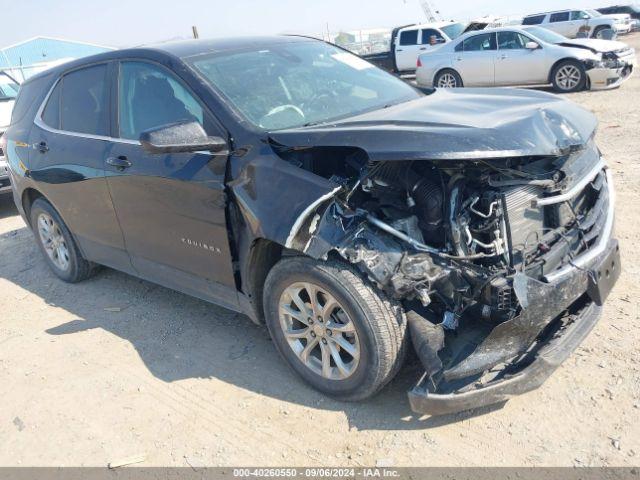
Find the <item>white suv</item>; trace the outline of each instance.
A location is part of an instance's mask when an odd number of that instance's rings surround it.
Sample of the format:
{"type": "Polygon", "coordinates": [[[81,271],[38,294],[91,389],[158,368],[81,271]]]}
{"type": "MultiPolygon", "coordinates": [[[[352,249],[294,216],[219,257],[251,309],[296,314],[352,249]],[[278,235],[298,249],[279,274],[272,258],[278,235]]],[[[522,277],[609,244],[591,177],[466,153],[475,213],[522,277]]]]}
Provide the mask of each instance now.
{"type": "Polygon", "coordinates": [[[523,18],[522,25],[538,25],[553,31],[569,38],[577,38],[582,33],[593,38],[602,38],[603,32],[610,29],[617,33],[628,33],[630,26],[630,21],[625,24],[625,19],[618,16],[609,16],[603,15],[594,10],[563,10],[558,11],[529,15],[523,18]]]}

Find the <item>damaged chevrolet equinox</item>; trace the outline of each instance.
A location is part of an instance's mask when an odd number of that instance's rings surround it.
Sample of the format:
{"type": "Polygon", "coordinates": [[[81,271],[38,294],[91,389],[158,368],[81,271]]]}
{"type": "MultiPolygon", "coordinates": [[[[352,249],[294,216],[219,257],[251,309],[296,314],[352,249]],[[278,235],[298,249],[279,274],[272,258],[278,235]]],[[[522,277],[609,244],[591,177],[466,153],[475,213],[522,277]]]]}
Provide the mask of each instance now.
{"type": "Polygon", "coordinates": [[[418,89],[334,45],[294,36],[172,43],[105,53],[58,66],[23,82],[3,144],[8,160],[15,202],[52,271],[63,280],[78,283],[105,265],[245,314],[258,323],[265,323],[277,349],[291,369],[320,392],[342,400],[362,400],[378,392],[401,369],[407,350],[412,347],[425,370],[408,395],[413,411],[437,415],[497,403],[539,386],[588,334],[620,272],[620,253],[613,235],[614,203],[611,175],[594,140],[597,123],[593,115],[570,102],[547,93],[514,89],[418,89]]]}

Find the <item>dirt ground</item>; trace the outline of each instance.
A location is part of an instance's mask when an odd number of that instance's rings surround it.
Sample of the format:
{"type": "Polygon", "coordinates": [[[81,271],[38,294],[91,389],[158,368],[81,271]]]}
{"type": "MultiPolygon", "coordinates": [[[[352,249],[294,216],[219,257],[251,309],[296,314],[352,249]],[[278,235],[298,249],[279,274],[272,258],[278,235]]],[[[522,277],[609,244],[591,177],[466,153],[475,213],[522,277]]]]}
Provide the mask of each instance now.
{"type": "MultiPolygon", "coordinates": [[[[504,407],[436,418],[414,416],[409,408],[406,393],[421,372],[410,365],[377,397],[365,403],[349,404],[328,400],[305,385],[286,368],[270,342],[266,329],[253,325],[248,318],[107,268],[94,278],[78,285],[64,284],[51,274],[8,196],[0,201],[0,465],[102,466],[126,457],[144,456],[143,466],[283,465],[512,466],[562,466],[639,465],[640,454],[640,256],[635,252],[640,240],[640,78],[638,74],[617,91],[587,92],[567,96],[596,113],[600,121],[598,141],[614,172],[617,188],[617,234],[623,250],[623,274],[604,309],[604,316],[585,342],[541,389],[509,401],[504,407]]],[[[640,50],[640,33],[623,39],[640,50]]]]}

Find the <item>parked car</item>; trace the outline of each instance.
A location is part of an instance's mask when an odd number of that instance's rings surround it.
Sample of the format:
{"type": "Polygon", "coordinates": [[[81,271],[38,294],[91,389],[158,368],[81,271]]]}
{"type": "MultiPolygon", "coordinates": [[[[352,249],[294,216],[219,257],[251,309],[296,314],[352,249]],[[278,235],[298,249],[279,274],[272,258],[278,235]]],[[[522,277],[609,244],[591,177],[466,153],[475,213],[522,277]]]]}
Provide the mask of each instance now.
{"type": "Polygon", "coordinates": [[[460,87],[552,84],[557,92],[572,92],[586,89],[605,89],[617,87],[630,77],[636,65],[635,50],[620,42],[594,39],[570,39],[540,27],[504,27],[495,29],[467,33],[455,41],[420,56],[416,76],[417,84],[424,87],[438,87],[447,88],[460,87]]]}
{"type": "Polygon", "coordinates": [[[416,25],[411,25],[395,28],[392,32],[389,51],[379,53],[361,55],[362,58],[387,71],[395,73],[411,73],[415,71],[417,58],[419,54],[433,47],[450,41],[456,38],[465,31],[466,24],[454,22],[441,22],[416,25]]]}
{"type": "Polygon", "coordinates": [[[623,17],[603,15],[594,10],[562,10],[558,11],[543,13],[525,16],[522,22],[524,26],[536,25],[546,28],[562,35],[568,38],[576,38],[582,36],[589,36],[593,38],[602,38],[607,30],[612,30],[617,33],[628,33],[630,30],[630,21],[629,17],[623,17]]]}
{"type": "Polygon", "coordinates": [[[4,137],[15,201],[53,273],[69,283],[85,280],[100,263],[243,313],[259,323],[265,322],[276,347],[289,366],[317,390],[341,400],[364,400],[380,390],[401,368],[410,337],[426,372],[409,396],[414,411],[438,415],[498,402],[539,386],[585,337],[600,317],[601,307],[620,272],[619,246],[613,236],[614,198],[611,175],[594,141],[597,122],[593,114],[564,99],[544,92],[509,89],[481,90],[420,90],[337,47],[305,37],[262,38],[190,41],[104,53],[66,64],[28,79],[21,87],[10,126],[4,137]]]}
{"type": "MultiPolygon", "coordinates": [[[[12,76],[5,72],[0,71],[0,138],[10,124],[11,114],[17,93],[19,88],[19,84],[12,76]]],[[[11,192],[11,188],[8,167],[3,150],[0,147],[0,195],[11,192]]]]}
{"type": "Polygon", "coordinates": [[[631,31],[640,31],[640,5],[636,4],[628,4],[626,5],[622,5],[610,6],[596,9],[601,13],[605,15],[618,14],[625,14],[630,16],[631,20],[631,31]]]}

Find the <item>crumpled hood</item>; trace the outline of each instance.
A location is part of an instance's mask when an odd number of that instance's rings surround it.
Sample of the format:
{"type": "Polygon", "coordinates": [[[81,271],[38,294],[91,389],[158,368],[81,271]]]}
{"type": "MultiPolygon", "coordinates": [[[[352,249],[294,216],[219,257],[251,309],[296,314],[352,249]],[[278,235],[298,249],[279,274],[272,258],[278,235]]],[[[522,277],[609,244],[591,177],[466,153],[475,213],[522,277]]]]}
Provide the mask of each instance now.
{"type": "Polygon", "coordinates": [[[595,116],[581,107],[558,96],[538,91],[505,88],[479,89],[440,89],[425,97],[327,124],[276,131],[269,134],[271,141],[290,147],[348,146],[363,148],[371,160],[479,159],[530,156],[560,155],[570,147],[586,143],[594,133],[598,123],[595,116]]]}
{"type": "Polygon", "coordinates": [[[586,47],[596,52],[603,53],[623,50],[628,48],[628,45],[622,42],[609,40],[595,39],[586,38],[584,39],[574,39],[563,42],[562,45],[569,47],[575,46],[579,48],[586,47]]]}

